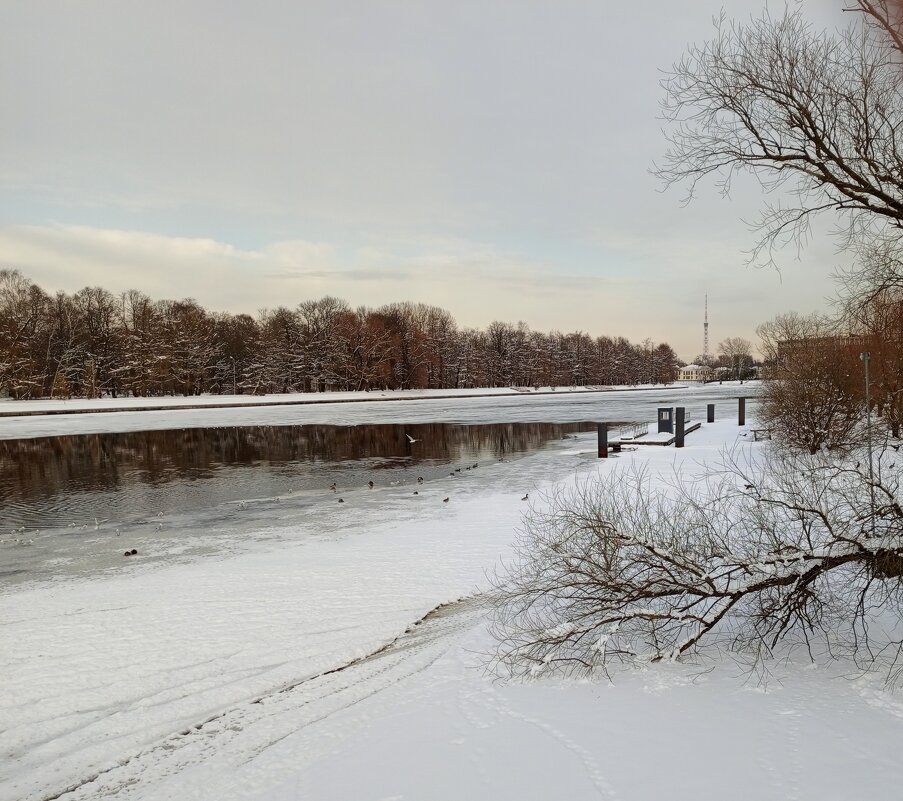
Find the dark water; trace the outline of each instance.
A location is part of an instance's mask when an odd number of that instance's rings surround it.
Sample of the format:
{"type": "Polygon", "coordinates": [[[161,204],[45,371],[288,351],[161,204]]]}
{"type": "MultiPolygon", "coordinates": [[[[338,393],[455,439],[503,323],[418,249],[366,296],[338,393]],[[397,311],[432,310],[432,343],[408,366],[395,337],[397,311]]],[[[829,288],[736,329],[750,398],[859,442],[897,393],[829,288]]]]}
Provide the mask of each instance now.
{"type": "Polygon", "coordinates": [[[248,501],[291,496],[302,501],[306,493],[320,497],[335,481],[338,491],[364,488],[370,480],[378,487],[416,483],[419,476],[426,482],[482,463],[523,456],[576,433],[594,429],[593,424],[514,423],[510,424],[456,425],[438,424],[334,426],[327,425],[232,427],[53,437],[0,442],[0,530],[63,528],[85,530],[210,509],[231,501],[248,501]],[[410,444],[407,434],[421,441],[410,444]]]}

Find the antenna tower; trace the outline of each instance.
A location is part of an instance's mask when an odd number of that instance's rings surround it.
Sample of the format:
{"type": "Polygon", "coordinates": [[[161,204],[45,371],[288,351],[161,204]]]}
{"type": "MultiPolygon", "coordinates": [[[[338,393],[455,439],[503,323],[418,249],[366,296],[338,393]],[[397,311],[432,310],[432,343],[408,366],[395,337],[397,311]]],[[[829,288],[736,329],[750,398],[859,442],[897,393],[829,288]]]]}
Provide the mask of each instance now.
{"type": "Polygon", "coordinates": [[[710,359],[709,342],[709,326],[707,308],[707,293],[705,297],[704,332],[703,361],[704,365],[708,365],[710,359]]]}

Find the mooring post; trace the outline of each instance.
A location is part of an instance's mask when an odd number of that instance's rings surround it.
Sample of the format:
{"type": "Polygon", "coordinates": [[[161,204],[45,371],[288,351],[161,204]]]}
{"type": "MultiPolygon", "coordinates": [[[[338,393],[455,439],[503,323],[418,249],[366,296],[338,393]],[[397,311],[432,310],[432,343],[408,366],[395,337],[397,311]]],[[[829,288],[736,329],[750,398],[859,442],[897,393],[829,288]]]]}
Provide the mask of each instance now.
{"type": "Polygon", "coordinates": [[[707,404],[707,423],[715,423],[715,404],[707,404]]]}
{"type": "Polygon", "coordinates": [[[739,401],[738,412],[738,425],[741,426],[745,425],[746,401],[746,397],[741,397],[737,400],[739,401]]]}
{"type": "Polygon", "coordinates": [[[684,448],[686,412],[685,407],[676,407],[675,428],[675,448],[684,448]]]}
{"type": "Polygon", "coordinates": [[[598,439],[598,458],[603,459],[608,458],[608,423],[597,423],[598,439]]]}

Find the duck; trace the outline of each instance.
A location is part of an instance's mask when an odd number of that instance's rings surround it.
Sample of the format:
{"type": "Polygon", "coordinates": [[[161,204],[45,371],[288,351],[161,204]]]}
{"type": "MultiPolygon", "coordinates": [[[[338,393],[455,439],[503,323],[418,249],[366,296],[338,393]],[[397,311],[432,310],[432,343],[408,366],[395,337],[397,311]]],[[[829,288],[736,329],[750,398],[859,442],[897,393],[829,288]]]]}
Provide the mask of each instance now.
{"type": "Polygon", "coordinates": [[[447,497],[443,499],[443,503],[448,503],[450,499],[451,498],[447,497]]]}

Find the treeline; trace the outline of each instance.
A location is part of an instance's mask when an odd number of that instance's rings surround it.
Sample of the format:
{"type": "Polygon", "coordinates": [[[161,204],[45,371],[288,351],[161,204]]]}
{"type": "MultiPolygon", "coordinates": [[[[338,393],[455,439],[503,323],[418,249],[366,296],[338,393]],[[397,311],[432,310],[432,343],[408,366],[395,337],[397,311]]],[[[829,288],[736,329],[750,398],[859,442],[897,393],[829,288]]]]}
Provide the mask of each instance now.
{"type": "Polygon", "coordinates": [[[209,312],[192,300],[153,300],[135,289],[118,295],[93,286],[72,294],[50,295],[15,270],[0,272],[0,389],[14,398],[189,395],[232,392],[254,394],[308,391],[562,385],[663,383],[675,380],[678,360],[668,344],[633,344],[621,337],[592,337],[584,333],[535,332],[524,324],[493,323],[483,330],[459,328],[449,311],[423,304],[395,303],[375,309],[354,308],[332,296],[248,315],[209,312]]]}

